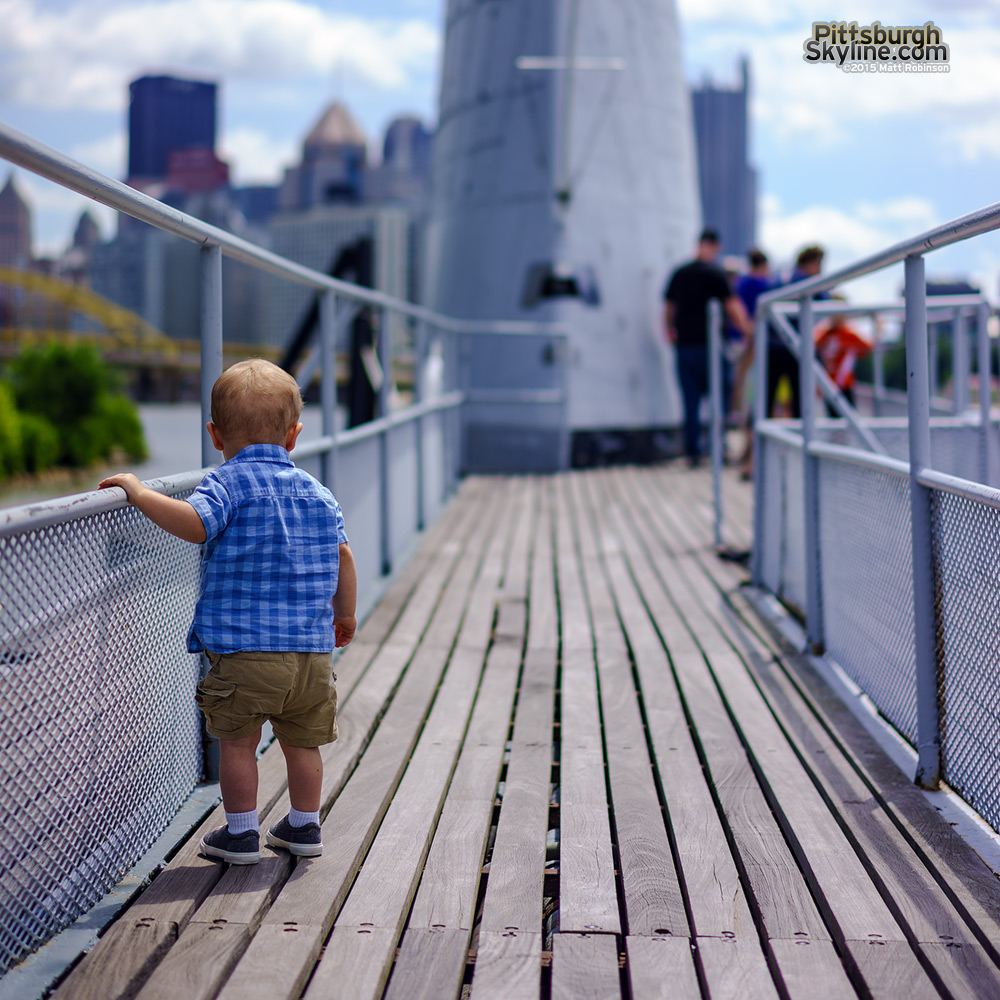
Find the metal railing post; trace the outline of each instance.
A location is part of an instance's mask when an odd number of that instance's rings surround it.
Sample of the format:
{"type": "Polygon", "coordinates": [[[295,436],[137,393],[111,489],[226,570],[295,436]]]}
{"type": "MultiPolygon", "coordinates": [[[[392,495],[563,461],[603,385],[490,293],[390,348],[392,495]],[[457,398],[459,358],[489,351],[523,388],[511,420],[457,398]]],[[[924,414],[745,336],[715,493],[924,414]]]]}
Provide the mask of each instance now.
{"type": "Polygon", "coordinates": [[[751,578],[754,586],[759,587],[763,586],[763,554],[761,550],[765,523],[764,500],[765,478],[764,474],[762,440],[757,431],[757,425],[767,418],[767,362],[768,338],[767,307],[758,310],[755,329],[753,375],[754,381],[752,453],[753,457],[753,491],[754,503],[753,516],[754,524],[751,566],[751,578]]]}
{"type": "MultiPolygon", "coordinates": [[[[222,457],[213,444],[206,425],[211,419],[211,399],[212,389],[223,368],[223,311],[222,248],[217,245],[206,245],[200,251],[201,301],[200,305],[201,419],[202,467],[215,465],[222,457]]],[[[208,734],[203,717],[200,721],[202,738],[204,775],[208,781],[218,781],[220,753],[218,740],[208,734]]],[[[200,657],[201,677],[205,676],[211,667],[204,653],[200,657]]]]}
{"type": "MultiPolygon", "coordinates": [[[[449,373],[445,383],[469,396],[471,377],[468,345],[460,340],[462,334],[456,329],[451,334],[446,369],[449,373]]],[[[452,492],[454,484],[457,479],[467,451],[467,428],[468,424],[466,409],[470,404],[466,398],[452,422],[452,433],[450,439],[450,455],[448,493],[452,492]]]]}
{"type": "Polygon", "coordinates": [[[905,259],[905,331],[909,435],[910,493],[917,709],[917,745],[918,757],[915,782],[924,788],[933,789],[939,787],[941,766],[936,614],[931,509],[931,491],[919,483],[918,477],[923,470],[930,467],[930,382],[928,370],[926,291],[924,261],[921,255],[911,255],[905,259]]]}
{"type": "MultiPolygon", "coordinates": [[[[424,419],[421,414],[415,420],[416,475],[416,524],[418,532],[423,530],[425,517],[424,498],[425,473],[424,466],[424,419]]],[[[425,401],[425,371],[428,340],[426,323],[422,320],[417,320],[415,330],[414,359],[414,401],[418,406],[425,401]]]]}
{"type": "Polygon", "coordinates": [[[931,399],[937,398],[939,392],[938,375],[938,357],[939,323],[931,322],[928,327],[928,333],[929,347],[925,348],[929,354],[929,394],[931,399]]]}
{"type": "Polygon", "coordinates": [[[882,404],[885,394],[884,363],[884,343],[881,336],[881,327],[877,315],[872,314],[874,344],[873,355],[873,374],[874,378],[873,411],[875,417],[881,416],[882,404]]]}
{"type": "Polygon", "coordinates": [[[714,518],[714,545],[721,548],[722,542],[722,516],[721,479],[723,460],[723,391],[721,345],[722,314],[720,301],[713,299],[708,302],[710,412],[712,479],[714,518]]]}
{"type": "Polygon", "coordinates": [[[963,309],[958,308],[953,311],[951,324],[952,336],[952,379],[953,413],[957,415],[964,413],[969,404],[969,380],[970,366],[967,315],[963,309]]]}
{"type": "MultiPolygon", "coordinates": [[[[379,457],[380,543],[381,571],[384,576],[388,576],[392,569],[391,557],[389,483],[388,426],[383,426],[378,439],[379,457]]],[[[378,418],[386,418],[390,411],[389,401],[392,384],[392,356],[391,333],[385,309],[379,309],[378,314],[378,356],[382,374],[382,380],[378,393],[378,418]]]]}
{"type": "Polygon", "coordinates": [[[201,435],[202,449],[201,460],[203,466],[214,465],[219,459],[206,426],[211,419],[211,393],[215,382],[222,372],[223,360],[223,328],[222,249],[217,244],[201,247],[200,256],[201,294],[200,321],[201,401],[201,435]]]}
{"type": "Polygon", "coordinates": [[[977,306],[976,315],[977,360],[979,387],[979,404],[982,454],[981,463],[982,480],[986,485],[993,486],[997,485],[997,472],[991,432],[992,382],[992,348],[988,328],[990,309],[988,302],[984,301],[977,306]]]}
{"type": "Polygon", "coordinates": [[[336,470],[336,416],[337,394],[336,369],[336,320],[337,302],[335,292],[328,290],[321,293],[319,306],[320,328],[320,352],[322,435],[331,438],[331,446],[319,456],[322,483],[334,493],[336,470]]]}
{"type": "Polygon", "coordinates": [[[814,437],[817,401],[814,366],[815,350],[813,331],[813,306],[811,296],[800,300],[798,317],[799,329],[799,375],[802,412],[802,460],[803,464],[806,603],[806,630],[808,647],[815,652],[821,652],[824,642],[822,611],[821,560],[819,522],[819,460],[807,451],[814,437]]]}

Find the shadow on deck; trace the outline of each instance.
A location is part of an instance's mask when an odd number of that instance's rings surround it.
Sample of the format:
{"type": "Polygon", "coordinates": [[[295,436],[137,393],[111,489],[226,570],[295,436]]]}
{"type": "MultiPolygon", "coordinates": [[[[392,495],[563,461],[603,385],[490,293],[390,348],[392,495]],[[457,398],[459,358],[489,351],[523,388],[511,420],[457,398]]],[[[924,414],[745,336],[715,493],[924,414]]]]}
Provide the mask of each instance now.
{"type": "MultiPolygon", "coordinates": [[[[709,473],[669,467],[572,473],[549,478],[469,479],[338,662],[341,739],[326,750],[324,856],[297,862],[268,848],[259,866],[227,867],[197,855],[199,836],[224,821],[218,809],[60,986],[58,998],[372,998],[546,998],[967,997],[1000,996],[1000,884],[805,665],[765,630],[739,590],[746,571],[712,552],[709,473]]],[[[271,749],[261,759],[261,819],[265,826],[287,811],[281,754],[271,749]]],[[[727,537],[739,547],[749,545],[750,488],[726,474],[727,537]]]]}

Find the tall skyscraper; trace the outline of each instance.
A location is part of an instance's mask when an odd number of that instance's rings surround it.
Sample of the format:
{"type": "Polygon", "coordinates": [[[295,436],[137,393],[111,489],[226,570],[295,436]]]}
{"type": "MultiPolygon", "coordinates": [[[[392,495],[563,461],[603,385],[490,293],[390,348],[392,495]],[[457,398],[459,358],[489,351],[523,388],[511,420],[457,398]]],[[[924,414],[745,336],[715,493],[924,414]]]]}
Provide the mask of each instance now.
{"type": "Polygon", "coordinates": [[[4,187],[0,191],[0,267],[26,268],[31,261],[31,226],[30,211],[27,204],[17,189],[11,172],[4,187]]]}
{"type": "Polygon", "coordinates": [[[749,77],[748,64],[744,57],[741,64],[741,87],[722,89],[707,79],[701,87],[692,89],[692,99],[703,222],[721,232],[723,254],[742,255],[756,242],[756,172],[749,164],[749,141],[748,108],[749,77]]]}
{"type": "Polygon", "coordinates": [[[357,203],[362,200],[367,148],[366,138],[347,108],[338,101],[328,106],[303,142],[301,164],[287,170],[279,192],[279,209],[283,211],[304,211],[319,205],[341,203],[357,203]]]}
{"type": "Polygon", "coordinates": [[[384,136],[382,162],[367,170],[365,180],[365,200],[402,204],[418,210],[425,208],[429,193],[433,135],[419,118],[408,115],[396,117],[389,125],[384,136]]]}
{"type": "Polygon", "coordinates": [[[180,79],[168,76],[146,76],[131,82],[130,88],[128,180],[132,183],[162,181],[168,177],[171,154],[177,151],[197,149],[214,151],[216,131],[216,100],[217,88],[215,83],[180,79]]]}

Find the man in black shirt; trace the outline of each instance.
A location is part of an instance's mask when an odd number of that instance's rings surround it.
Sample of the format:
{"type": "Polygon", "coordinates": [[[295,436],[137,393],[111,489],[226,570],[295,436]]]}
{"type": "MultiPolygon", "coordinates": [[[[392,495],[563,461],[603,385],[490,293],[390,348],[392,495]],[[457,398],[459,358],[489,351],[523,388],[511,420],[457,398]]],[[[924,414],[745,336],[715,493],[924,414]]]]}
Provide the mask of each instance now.
{"type": "Polygon", "coordinates": [[[707,310],[710,299],[720,300],[725,315],[733,325],[747,337],[753,335],[753,326],[740,299],[735,295],[723,270],[715,263],[720,247],[719,236],[713,229],[705,229],[700,236],[695,259],[674,271],[664,292],[666,337],[675,349],[678,379],[682,393],[684,413],[684,449],[690,466],[695,467],[700,461],[700,401],[708,391],[708,331],[707,310]]]}

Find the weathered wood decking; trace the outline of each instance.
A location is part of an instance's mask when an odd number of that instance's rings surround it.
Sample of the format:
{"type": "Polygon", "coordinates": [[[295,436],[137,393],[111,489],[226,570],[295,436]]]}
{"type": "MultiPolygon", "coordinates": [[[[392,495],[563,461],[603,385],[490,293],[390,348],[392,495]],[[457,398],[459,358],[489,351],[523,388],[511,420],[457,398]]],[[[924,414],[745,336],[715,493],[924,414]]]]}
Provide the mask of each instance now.
{"type": "MultiPolygon", "coordinates": [[[[198,832],[61,985],[58,998],[322,998],[531,998],[877,998],[1000,997],[1000,884],[820,683],[769,638],[738,592],[746,572],[712,553],[708,474],[674,467],[573,473],[552,478],[470,479],[338,663],[341,739],[326,751],[324,856],[296,862],[267,848],[258,866],[228,868],[197,855],[198,832]]],[[[262,822],[275,822],[287,809],[281,753],[269,750],[261,759],[262,822]]],[[[749,488],[727,477],[728,539],[748,545],[749,488]]],[[[222,823],[218,809],[202,829],[222,823]]]]}

